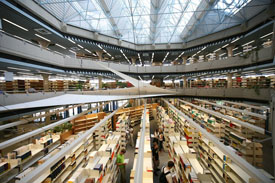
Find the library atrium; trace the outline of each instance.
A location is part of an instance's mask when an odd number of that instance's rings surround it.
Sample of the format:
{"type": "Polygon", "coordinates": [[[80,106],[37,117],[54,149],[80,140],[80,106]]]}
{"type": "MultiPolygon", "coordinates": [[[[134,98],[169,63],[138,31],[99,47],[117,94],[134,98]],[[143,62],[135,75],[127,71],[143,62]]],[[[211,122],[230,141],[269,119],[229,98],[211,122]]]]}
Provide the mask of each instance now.
{"type": "Polygon", "coordinates": [[[272,145],[275,141],[275,78],[274,35],[275,25],[275,0],[0,0],[0,183],[202,183],[269,183],[274,182],[275,151],[272,145]]]}

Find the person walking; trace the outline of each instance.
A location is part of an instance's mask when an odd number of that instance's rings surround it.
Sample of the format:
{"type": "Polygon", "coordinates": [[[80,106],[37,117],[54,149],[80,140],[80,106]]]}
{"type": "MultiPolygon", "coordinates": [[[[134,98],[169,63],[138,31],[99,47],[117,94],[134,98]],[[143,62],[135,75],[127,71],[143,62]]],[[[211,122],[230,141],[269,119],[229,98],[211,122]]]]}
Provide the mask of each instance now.
{"type": "Polygon", "coordinates": [[[155,142],[159,143],[159,139],[158,141],[159,135],[159,130],[157,128],[154,133],[153,143],[154,142],[155,142]]]}
{"type": "Polygon", "coordinates": [[[159,148],[157,142],[153,142],[152,156],[153,158],[153,165],[154,175],[158,176],[156,175],[158,175],[157,172],[158,171],[160,170],[158,167],[160,163],[159,162],[159,148]]]}
{"type": "Polygon", "coordinates": [[[171,170],[174,166],[174,162],[173,161],[169,161],[167,164],[167,166],[163,167],[161,170],[161,174],[159,178],[159,183],[173,183],[173,179],[172,175],[171,170]]]}
{"type": "Polygon", "coordinates": [[[124,161],[124,155],[126,152],[125,148],[124,150],[123,148],[117,156],[117,161],[116,161],[118,168],[119,166],[120,174],[120,182],[122,183],[126,183],[126,163],[124,161]]]}
{"type": "Polygon", "coordinates": [[[159,151],[161,152],[163,148],[164,135],[162,130],[160,128],[159,130],[159,135],[158,139],[159,143],[159,151]]]}

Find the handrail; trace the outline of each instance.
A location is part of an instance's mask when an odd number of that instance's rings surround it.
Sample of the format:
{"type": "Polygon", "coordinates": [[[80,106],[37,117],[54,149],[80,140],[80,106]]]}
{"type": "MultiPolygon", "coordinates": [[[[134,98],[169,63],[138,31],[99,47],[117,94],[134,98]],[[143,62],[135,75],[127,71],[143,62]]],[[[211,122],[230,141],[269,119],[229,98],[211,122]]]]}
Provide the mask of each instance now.
{"type": "Polygon", "coordinates": [[[67,122],[72,120],[76,118],[86,114],[97,109],[101,108],[101,107],[106,105],[107,104],[111,102],[108,102],[101,105],[90,109],[81,113],[65,119],[59,121],[54,123],[40,128],[22,135],[16,137],[9,140],[5,141],[1,143],[0,144],[0,150],[10,146],[24,140],[32,137],[43,132],[53,128],[67,122]]]}
{"type": "Polygon", "coordinates": [[[134,180],[135,183],[142,183],[143,177],[143,166],[144,150],[145,131],[146,117],[146,108],[147,104],[146,100],[143,101],[145,101],[144,105],[144,109],[142,122],[141,135],[139,145],[138,155],[137,162],[135,169],[135,173],[134,180]]]}
{"type": "Polygon", "coordinates": [[[78,107],[83,105],[85,104],[77,104],[79,105],[75,105],[71,107],[66,108],[62,110],[57,110],[52,112],[46,113],[45,114],[33,117],[19,120],[14,122],[9,123],[4,125],[0,125],[0,131],[5,129],[8,128],[15,126],[21,125],[32,121],[39,118],[50,116],[50,115],[65,111],[69,111],[67,110],[78,107]]]}
{"type": "Polygon", "coordinates": [[[95,126],[88,130],[78,138],[72,142],[72,143],[67,146],[63,148],[57,153],[41,165],[39,166],[30,173],[25,176],[24,178],[19,181],[19,183],[42,182],[48,175],[44,173],[47,172],[48,172],[53,165],[61,159],[61,158],[70,153],[71,149],[72,149],[81,143],[84,143],[85,140],[91,136],[96,129],[107,122],[116,112],[127,104],[128,104],[128,101],[127,100],[121,107],[114,111],[95,125],[95,126]]]}
{"type": "Polygon", "coordinates": [[[256,182],[260,182],[271,183],[274,181],[272,181],[253,166],[250,164],[245,160],[236,154],[229,148],[227,147],[217,139],[217,137],[213,135],[208,132],[198,124],[191,119],[178,109],[166,100],[162,98],[162,99],[168,106],[172,108],[180,115],[189,122],[190,125],[195,128],[204,136],[208,139],[233,161],[235,163],[248,173],[252,178],[256,179],[256,182]]]}

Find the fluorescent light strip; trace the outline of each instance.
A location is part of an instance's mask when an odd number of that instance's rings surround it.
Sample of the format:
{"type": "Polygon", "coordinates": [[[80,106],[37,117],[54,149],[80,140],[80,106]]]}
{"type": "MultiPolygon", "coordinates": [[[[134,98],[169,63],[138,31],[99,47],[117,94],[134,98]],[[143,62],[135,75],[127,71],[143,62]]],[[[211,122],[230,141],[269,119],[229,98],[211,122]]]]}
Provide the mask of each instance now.
{"type": "Polygon", "coordinates": [[[243,47],[256,41],[254,40],[252,41],[251,41],[242,45],[243,47]]]}
{"type": "Polygon", "coordinates": [[[165,78],[164,76],[164,79],[168,78],[169,76],[168,74],[165,78]]]}
{"type": "Polygon", "coordinates": [[[92,52],[86,49],[83,49],[89,53],[90,53],[92,52]]]}
{"type": "Polygon", "coordinates": [[[19,25],[4,18],[3,19],[3,20],[21,29],[25,31],[27,31],[29,30],[19,25]]]}
{"type": "Polygon", "coordinates": [[[153,74],[152,79],[154,79],[154,75],[153,74]]]}
{"type": "Polygon", "coordinates": [[[233,55],[235,56],[239,55],[243,52],[240,52],[235,54],[233,55]]]}
{"type": "Polygon", "coordinates": [[[268,36],[273,34],[273,32],[271,32],[265,35],[260,37],[262,39],[268,36]]]}
{"type": "Polygon", "coordinates": [[[154,53],[152,53],[151,63],[153,63],[154,55],[154,53]]]}
{"type": "Polygon", "coordinates": [[[73,40],[69,39],[68,40],[74,44],[76,44],[73,40]]]}
{"type": "Polygon", "coordinates": [[[69,50],[70,52],[75,54],[77,53],[71,50],[69,50]]]}
{"type": "Polygon", "coordinates": [[[103,49],[100,45],[96,45],[101,49],[103,49]]]}
{"type": "Polygon", "coordinates": [[[143,79],[139,76],[138,76],[141,81],[143,81],[143,79]]]}
{"type": "Polygon", "coordinates": [[[222,56],[226,54],[227,53],[223,53],[223,54],[218,55],[221,56],[222,56]]]}
{"type": "Polygon", "coordinates": [[[49,42],[51,42],[49,39],[45,38],[44,37],[37,34],[35,34],[36,36],[49,42]]]}
{"type": "Polygon", "coordinates": [[[167,52],[167,53],[162,62],[162,63],[165,62],[166,59],[169,54],[169,52],[167,52]]]}
{"type": "Polygon", "coordinates": [[[237,38],[230,43],[233,43],[239,40],[240,38],[239,37],[237,38]]]}
{"type": "Polygon", "coordinates": [[[232,50],[233,51],[234,51],[238,49],[238,47],[237,47],[232,50]]]}
{"type": "Polygon", "coordinates": [[[30,72],[30,70],[26,69],[18,68],[12,67],[8,67],[6,68],[17,70],[23,71],[27,71],[30,72]]]}
{"type": "Polygon", "coordinates": [[[63,54],[57,51],[53,51],[56,53],[63,55],[63,54]]]}
{"type": "Polygon", "coordinates": [[[65,49],[67,48],[61,45],[56,43],[55,45],[61,48],[65,49]]]}
{"type": "Polygon", "coordinates": [[[83,49],[83,46],[79,45],[78,43],[77,46],[83,49]]]}
{"type": "Polygon", "coordinates": [[[228,46],[230,44],[227,44],[225,45],[221,47],[224,48],[228,46]]]}
{"type": "Polygon", "coordinates": [[[221,50],[221,48],[220,48],[216,50],[213,52],[215,53],[221,50]]]}

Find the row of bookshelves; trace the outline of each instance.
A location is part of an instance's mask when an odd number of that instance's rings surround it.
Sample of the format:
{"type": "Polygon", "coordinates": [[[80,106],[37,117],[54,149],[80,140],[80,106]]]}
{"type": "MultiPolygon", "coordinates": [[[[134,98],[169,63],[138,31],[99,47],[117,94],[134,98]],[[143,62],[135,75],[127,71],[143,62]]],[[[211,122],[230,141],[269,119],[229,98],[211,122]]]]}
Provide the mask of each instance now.
{"type": "MultiPolygon", "coordinates": [[[[242,77],[238,76],[232,79],[232,88],[275,88],[275,76],[272,75],[272,76],[265,77],[267,76],[251,77],[242,77]]],[[[208,80],[204,79],[201,79],[197,80],[188,80],[187,82],[187,86],[190,88],[198,88],[205,87],[214,88],[218,88],[223,87],[221,88],[226,88],[228,84],[228,80],[226,79],[212,79],[208,80]]]]}
{"type": "MultiPolygon", "coordinates": [[[[218,182],[216,183],[225,182],[253,182],[252,177],[247,174],[244,169],[242,169],[236,164],[232,161],[218,148],[208,140],[204,137],[197,131],[189,126],[187,120],[177,114],[172,108],[168,108],[168,117],[163,107],[158,107],[158,118],[162,121],[161,123],[164,127],[169,128],[174,120],[175,127],[173,128],[170,127],[169,131],[167,146],[168,153],[170,158],[174,161],[175,165],[175,182],[218,182]],[[185,138],[190,134],[195,134],[197,142],[191,146],[190,146],[188,142],[188,138],[185,138]],[[193,130],[191,133],[189,129],[193,130]],[[170,125],[164,124],[166,123],[170,125]]],[[[243,153],[253,154],[255,156],[262,155],[261,147],[260,147],[255,144],[254,150],[256,150],[256,152],[245,146],[250,146],[246,144],[244,146],[243,153]]],[[[233,152],[237,153],[237,151],[228,145],[228,148],[231,148],[233,152]]],[[[247,155],[245,159],[249,159],[247,155]]]]}
{"type": "MultiPolygon", "coordinates": [[[[229,145],[234,148],[239,155],[245,159],[250,163],[255,166],[261,167],[263,159],[262,156],[263,153],[261,144],[256,142],[251,141],[258,135],[256,133],[240,125],[229,120],[210,115],[202,111],[195,109],[190,106],[186,105],[181,105],[180,107],[181,111],[191,118],[201,126],[221,140],[225,145],[229,145]]],[[[171,115],[178,115],[171,109],[168,110],[171,111],[171,115]]],[[[182,121],[180,117],[178,119],[182,121]]]]}

